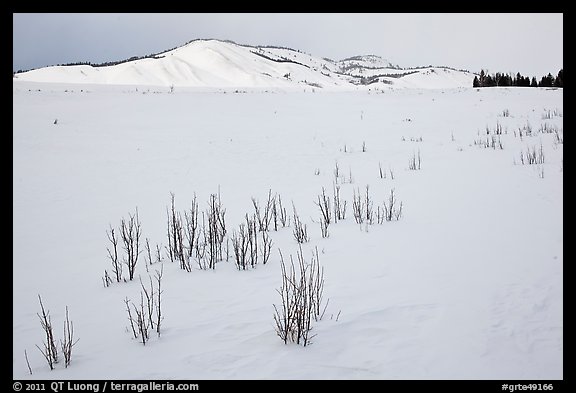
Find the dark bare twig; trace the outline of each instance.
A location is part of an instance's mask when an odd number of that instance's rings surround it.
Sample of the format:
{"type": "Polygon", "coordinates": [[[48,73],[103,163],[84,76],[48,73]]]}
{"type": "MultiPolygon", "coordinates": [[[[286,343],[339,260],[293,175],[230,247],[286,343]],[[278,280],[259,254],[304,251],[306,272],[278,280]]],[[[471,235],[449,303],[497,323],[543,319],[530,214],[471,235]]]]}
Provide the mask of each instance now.
{"type": "Polygon", "coordinates": [[[161,288],[161,282],[163,275],[163,264],[160,271],[156,270],[155,272],[155,276],[157,284],[157,288],[156,292],[157,296],[156,305],[156,331],[159,338],[161,333],[161,323],[164,318],[161,311],[161,296],[163,292],[161,288]]]}
{"type": "Polygon", "coordinates": [[[27,351],[25,349],[24,352],[27,365],[30,375],[33,375],[32,370],[30,366],[29,360],[27,355],[27,351]]]}

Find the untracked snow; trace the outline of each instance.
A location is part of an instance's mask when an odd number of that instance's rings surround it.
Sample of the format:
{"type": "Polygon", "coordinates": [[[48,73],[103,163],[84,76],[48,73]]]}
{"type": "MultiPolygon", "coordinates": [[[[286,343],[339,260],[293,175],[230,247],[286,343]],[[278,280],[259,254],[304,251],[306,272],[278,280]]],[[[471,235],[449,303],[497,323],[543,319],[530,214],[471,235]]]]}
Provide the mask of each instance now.
{"type": "MultiPolygon", "coordinates": [[[[303,92],[208,90],[163,87],[13,82],[13,379],[563,379],[563,145],[554,133],[539,132],[540,127],[555,127],[563,139],[563,90],[516,88],[405,89],[384,92],[303,92]],[[211,194],[220,192],[229,236],[253,209],[252,196],[264,204],[269,191],[280,195],[290,215],[294,204],[311,237],[301,248],[307,261],[317,246],[325,280],[324,297],[330,299],[322,320],[313,324],[312,346],[285,345],[275,333],[273,315],[281,279],[279,248],[286,260],[299,249],[290,228],[269,231],[274,243],[269,263],[240,272],[231,259],[217,263],[215,270],[182,270],[166,258],[149,268],[151,274],[163,264],[163,329],[160,338],[153,333],[146,347],[132,337],[123,299],[139,300],[139,280],[104,287],[101,277],[109,266],[107,230],[138,208],[143,237],[164,248],[167,244],[167,210],[173,192],[177,211],[186,210],[195,194],[203,211],[211,194]],[[78,339],[68,369],[60,362],[52,372],[38,349],[44,338],[40,323],[38,293],[50,314],[57,339],[62,338],[66,305],[78,339]],[[391,188],[404,207],[399,221],[357,225],[352,214],[353,192],[364,192],[367,184],[375,207],[388,199],[391,188]],[[338,183],[348,206],[345,220],[329,225],[329,238],[322,239],[316,202],[323,186],[331,197],[336,163],[341,173],[338,183]],[[520,154],[542,145],[545,164],[522,166],[520,154]],[[500,124],[502,149],[480,146],[500,124]],[[421,170],[409,170],[410,159],[420,153],[421,170]],[[533,135],[518,136],[529,125],[533,135]],[[28,373],[26,350],[33,374],[28,373]]],[[[163,75],[193,72],[187,65],[172,62],[163,75]]],[[[142,254],[136,272],[147,283],[148,275],[142,254]]],[[[216,77],[198,69],[193,74],[204,81],[216,77]]],[[[214,56],[204,70],[222,65],[220,56],[214,56]]],[[[241,69],[229,70],[240,79],[249,78],[241,69]]]]}

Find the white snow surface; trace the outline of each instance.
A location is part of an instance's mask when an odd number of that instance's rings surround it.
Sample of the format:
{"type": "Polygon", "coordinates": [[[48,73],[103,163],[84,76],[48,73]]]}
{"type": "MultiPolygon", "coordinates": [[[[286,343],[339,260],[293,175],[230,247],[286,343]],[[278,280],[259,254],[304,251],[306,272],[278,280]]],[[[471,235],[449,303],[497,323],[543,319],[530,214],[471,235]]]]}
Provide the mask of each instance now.
{"type": "Polygon", "coordinates": [[[219,40],[195,40],[183,46],[163,53],[154,58],[145,58],[110,66],[94,67],[89,65],[67,66],[52,66],[15,74],[14,79],[20,81],[67,83],[192,87],[235,88],[274,88],[287,90],[311,88],[329,90],[369,90],[413,87],[422,88],[447,88],[470,87],[474,77],[473,73],[444,68],[426,67],[408,70],[396,69],[387,61],[377,56],[359,56],[337,62],[286,48],[268,47],[252,47],[219,40]],[[377,81],[362,84],[361,78],[376,77],[377,81]],[[439,71],[430,77],[434,71],[439,71]]]}
{"type": "MultiPolygon", "coordinates": [[[[235,67],[219,52],[203,58],[204,65],[191,67],[185,49],[174,51],[172,62],[145,60],[112,68],[116,71],[105,76],[90,67],[71,67],[93,84],[34,83],[17,80],[13,84],[13,379],[563,379],[563,144],[558,144],[554,133],[539,132],[540,127],[556,127],[563,139],[563,90],[516,88],[403,89],[383,92],[287,92],[255,89],[242,94],[231,90],[134,86],[98,85],[123,80],[163,84],[195,77],[203,83],[249,81],[252,87],[265,79],[235,67]],[[151,274],[163,264],[163,328],[160,338],[153,334],[145,347],[132,337],[123,299],[139,300],[139,280],[103,286],[101,278],[110,265],[106,232],[138,208],[143,234],[152,244],[166,246],[167,212],[172,192],[179,212],[189,208],[194,194],[204,211],[210,194],[220,192],[229,236],[252,208],[252,196],[263,204],[269,190],[280,195],[290,212],[293,202],[311,237],[301,248],[308,261],[317,246],[325,280],[324,297],[329,300],[323,320],[313,323],[313,345],[284,344],[275,333],[273,315],[281,279],[279,248],[286,259],[299,249],[290,228],[269,231],[275,245],[269,263],[239,272],[232,259],[217,263],[216,269],[186,272],[166,258],[149,268],[151,274]],[[69,368],[60,362],[52,372],[38,349],[44,338],[39,319],[38,293],[50,314],[57,340],[62,339],[66,305],[78,339],[69,368]],[[376,210],[393,190],[404,206],[399,221],[370,225],[356,225],[352,213],[353,190],[364,192],[367,184],[376,210]],[[338,181],[348,206],[345,220],[329,226],[329,238],[321,238],[318,207],[314,203],[324,187],[331,196],[336,162],[342,174],[338,181]],[[500,124],[503,149],[481,148],[475,143],[500,124]],[[520,153],[541,146],[546,157],[543,165],[521,165],[520,153]],[[141,63],[164,69],[154,80],[136,78],[141,63]],[[421,170],[408,170],[409,160],[420,152],[421,170]],[[220,66],[235,78],[224,80],[213,71],[220,66]],[[531,126],[532,135],[519,138],[519,131],[531,126]],[[28,373],[26,350],[33,374],[28,373]]],[[[148,275],[142,254],[136,272],[147,283],[148,275]]],[[[239,54],[231,49],[225,53],[228,60],[239,54]]],[[[294,66],[285,64],[286,70],[296,74],[294,66]]]]}

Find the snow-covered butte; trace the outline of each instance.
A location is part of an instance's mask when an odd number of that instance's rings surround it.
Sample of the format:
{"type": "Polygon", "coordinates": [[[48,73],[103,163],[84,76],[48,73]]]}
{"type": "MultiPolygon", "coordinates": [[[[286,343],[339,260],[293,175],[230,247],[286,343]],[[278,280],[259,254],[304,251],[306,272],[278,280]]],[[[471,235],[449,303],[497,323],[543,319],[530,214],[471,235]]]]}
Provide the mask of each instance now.
{"type": "Polygon", "coordinates": [[[229,41],[211,40],[194,40],[185,45],[158,55],[107,66],[78,65],[74,66],[50,66],[15,74],[13,80],[37,82],[161,86],[231,88],[278,88],[282,89],[319,88],[326,90],[388,89],[395,88],[448,88],[471,87],[474,74],[445,67],[429,67],[402,69],[375,55],[357,56],[339,61],[314,56],[288,48],[239,45],[229,41]]]}

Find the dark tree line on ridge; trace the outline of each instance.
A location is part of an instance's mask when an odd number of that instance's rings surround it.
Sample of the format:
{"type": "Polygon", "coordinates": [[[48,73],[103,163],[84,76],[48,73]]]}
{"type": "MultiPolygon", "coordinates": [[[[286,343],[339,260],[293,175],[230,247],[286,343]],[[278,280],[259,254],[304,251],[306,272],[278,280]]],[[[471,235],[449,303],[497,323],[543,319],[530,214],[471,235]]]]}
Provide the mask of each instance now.
{"type": "Polygon", "coordinates": [[[515,75],[513,75],[498,73],[490,75],[481,70],[480,75],[474,77],[473,84],[473,88],[486,87],[493,87],[497,86],[504,87],[558,87],[563,88],[563,68],[558,73],[556,77],[549,73],[538,81],[533,76],[531,79],[527,76],[522,76],[519,72],[515,75]]]}

